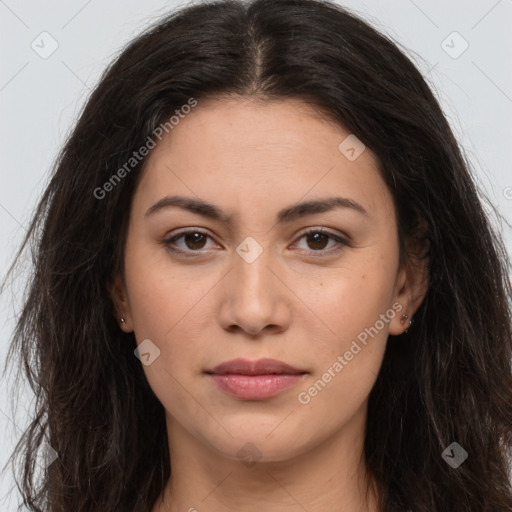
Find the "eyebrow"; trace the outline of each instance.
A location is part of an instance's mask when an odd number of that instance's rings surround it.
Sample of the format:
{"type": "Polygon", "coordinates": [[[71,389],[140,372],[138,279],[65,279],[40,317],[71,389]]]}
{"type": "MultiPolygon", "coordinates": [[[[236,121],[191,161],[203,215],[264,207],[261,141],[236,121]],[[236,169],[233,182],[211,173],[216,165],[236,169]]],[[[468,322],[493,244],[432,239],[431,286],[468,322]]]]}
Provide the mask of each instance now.
{"type": "MultiPolygon", "coordinates": [[[[276,217],[278,224],[288,223],[306,216],[327,212],[337,208],[349,208],[368,217],[368,213],[363,206],[351,199],[340,197],[330,197],[322,199],[299,203],[285,208],[279,211],[276,217]]],[[[144,217],[148,217],[171,207],[181,208],[190,212],[210,219],[224,222],[228,224],[232,224],[232,217],[216,206],[201,200],[182,196],[165,196],[147,210],[144,217]]]]}

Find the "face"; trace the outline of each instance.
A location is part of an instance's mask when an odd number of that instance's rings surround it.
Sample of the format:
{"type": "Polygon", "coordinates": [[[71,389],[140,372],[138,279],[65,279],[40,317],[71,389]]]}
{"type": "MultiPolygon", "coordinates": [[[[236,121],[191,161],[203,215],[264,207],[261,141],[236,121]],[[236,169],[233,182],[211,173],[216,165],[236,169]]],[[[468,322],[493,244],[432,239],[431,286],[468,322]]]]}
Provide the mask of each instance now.
{"type": "Polygon", "coordinates": [[[186,437],[204,450],[234,459],[247,442],[263,461],[286,460],[306,452],[348,430],[363,435],[367,400],[380,368],[389,334],[401,334],[408,325],[400,321],[404,312],[411,318],[421,299],[417,284],[408,271],[399,269],[397,226],[392,198],[378,170],[378,161],[368,148],[360,151],[345,129],[327,121],[297,99],[271,103],[219,99],[197,104],[151,152],[133,200],[125,250],[125,277],[118,280],[113,295],[119,315],[127,320],[122,329],[134,332],[145,361],[143,369],[154,392],[165,408],[171,441],[186,437]],[[218,365],[237,359],[246,360],[221,369],[218,365]]]}

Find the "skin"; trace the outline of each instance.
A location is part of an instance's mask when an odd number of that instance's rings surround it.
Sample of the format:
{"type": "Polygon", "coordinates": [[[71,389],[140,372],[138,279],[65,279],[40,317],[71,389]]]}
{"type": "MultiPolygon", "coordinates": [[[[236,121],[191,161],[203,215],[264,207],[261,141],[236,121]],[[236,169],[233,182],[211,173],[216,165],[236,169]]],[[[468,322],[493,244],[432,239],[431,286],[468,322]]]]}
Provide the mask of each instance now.
{"type": "Polygon", "coordinates": [[[378,511],[373,491],[365,502],[365,482],[370,479],[362,457],[368,398],[382,362],[388,335],[400,335],[410,324],[400,316],[412,317],[426,293],[426,268],[411,260],[400,270],[395,211],[391,195],[379,173],[377,160],[368,147],[352,162],[337,147],[351,133],[320,115],[298,99],[264,103],[249,99],[219,98],[199,103],[151,152],[132,204],[125,253],[125,276],[117,276],[111,293],[125,332],[134,331],[138,344],[149,338],[161,355],[143,369],[154,392],[165,408],[173,476],[151,512],[200,511],[288,512],[303,511],[378,511]],[[244,400],[224,394],[204,372],[222,362],[240,357],[252,360],[267,357],[281,360],[307,373],[300,383],[267,400],[244,400]],[[394,305],[402,308],[367,343],[307,404],[299,403],[298,393],[306,391],[326,373],[364,329],[374,325],[394,305]],[[339,195],[363,205],[367,216],[349,207],[305,216],[283,225],[276,223],[276,212],[295,203],[339,195]],[[180,195],[213,203],[232,217],[232,225],[171,206],[146,217],[145,212],[165,195],[180,195]],[[164,242],[182,228],[199,229],[210,236],[181,238],[173,243],[193,257],[171,254],[164,242]],[[263,252],[250,264],[235,251],[248,235],[257,241],[263,252]],[[349,241],[349,245],[338,245],[334,239],[303,236],[307,228],[322,228],[349,241]],[[247,442],[260,458],[252,465],[246,464],[237,454],[247,442]]]}

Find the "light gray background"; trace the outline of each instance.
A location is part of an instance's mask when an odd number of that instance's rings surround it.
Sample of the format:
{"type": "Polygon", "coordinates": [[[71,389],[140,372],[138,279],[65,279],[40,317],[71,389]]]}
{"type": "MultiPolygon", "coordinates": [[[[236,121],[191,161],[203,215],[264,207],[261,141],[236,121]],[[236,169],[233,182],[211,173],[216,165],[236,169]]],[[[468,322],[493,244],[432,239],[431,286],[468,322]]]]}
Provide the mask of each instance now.
{"type": "MultiPolygon", "coordinates": [[[[3,277],[23,234],[32,210],[46,183],[50,167],[75,119],[103,70],[125,43],[162,15],[188,2],[121,0],[34,1],[0,0],[0,46],[2,61],[0,72],[1,146],[0,185],[0,261],[3,277]],[[47,59],[40,56],[53,45],[58,44],[58,48],[47,59]]],[[[480,187],[508,221],[512,220],[512,155],[509,125],[512,111],[511,56],[512,0],[462,0],[447,2],[443,0],[371,0],[338,2],[355,11],[408,49],[408,53],[431,84],[459,140],[471,161],[480,187]]],[[[0,465],[4,465],[16,439],[28,422],[29,393],[19,397],[10,397],[6,380],[2,380],[0,398],[0,465]],[[19,404],[16,414],[8,404],[11,398],[19,404]]],[[[1,297],[0,360],[2,367],[20,301],[21,279],[12,290],[17,290],[18,297],[12,298],[10,292],[1,297]]],[[[14,484],[8,471],[0,476],[0,510],[15,511],[18,499],[15,492],[6,497],[14,484]]],[[[512,231],[504,224],[503,231],[509,253],[512,253],[512,231]]]]}

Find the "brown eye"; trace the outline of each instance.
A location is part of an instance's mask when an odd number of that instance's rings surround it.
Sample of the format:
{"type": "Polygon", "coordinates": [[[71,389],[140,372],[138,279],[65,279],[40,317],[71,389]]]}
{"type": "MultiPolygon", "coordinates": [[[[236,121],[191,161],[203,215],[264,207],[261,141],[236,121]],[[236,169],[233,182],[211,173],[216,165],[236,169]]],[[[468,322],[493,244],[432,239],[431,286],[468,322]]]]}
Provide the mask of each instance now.
{"type": "Polygon", "coordinates": [[[309,247],[315,250],[321,250],[325,248],[329,241],[329,236],[324,233],[316,232],[306,235],[308,242],[309,247]]]}
{"type": "Polygon", "coordinates": [[[330,255],[343,249],[344,247],[349,245],[348,241],[344,238],[333,233],[318,228],[316,229],[312,229],[305,233],[303,233],[299,240],[306,239],[306,246],[298,249],[303,249],[312,253],[321,253],[317,256],[330,255]],[[329,242],[333,242],[330,247],[329,246],[329,242]]]}
{"type": "Polygon", "coordinates": [[[200,249],[204,248],[206,237],[203,233],[197,232],[190,232],[183,235],[182,236],[185,241],[185,243],[189,249],[200,249]]]}
{"type": "Polygon", "coordinates": [[[194,253],[201,253],[203,249],[208,248],[206,246],[208,239],[212,239],[208,234],[196,229],[183,231],[167,239],[162,242],[168,250],[174,253],[194,256],[194,253]],[[181,240],[183,241],[179,244],[177,243],[181,240]]]}

